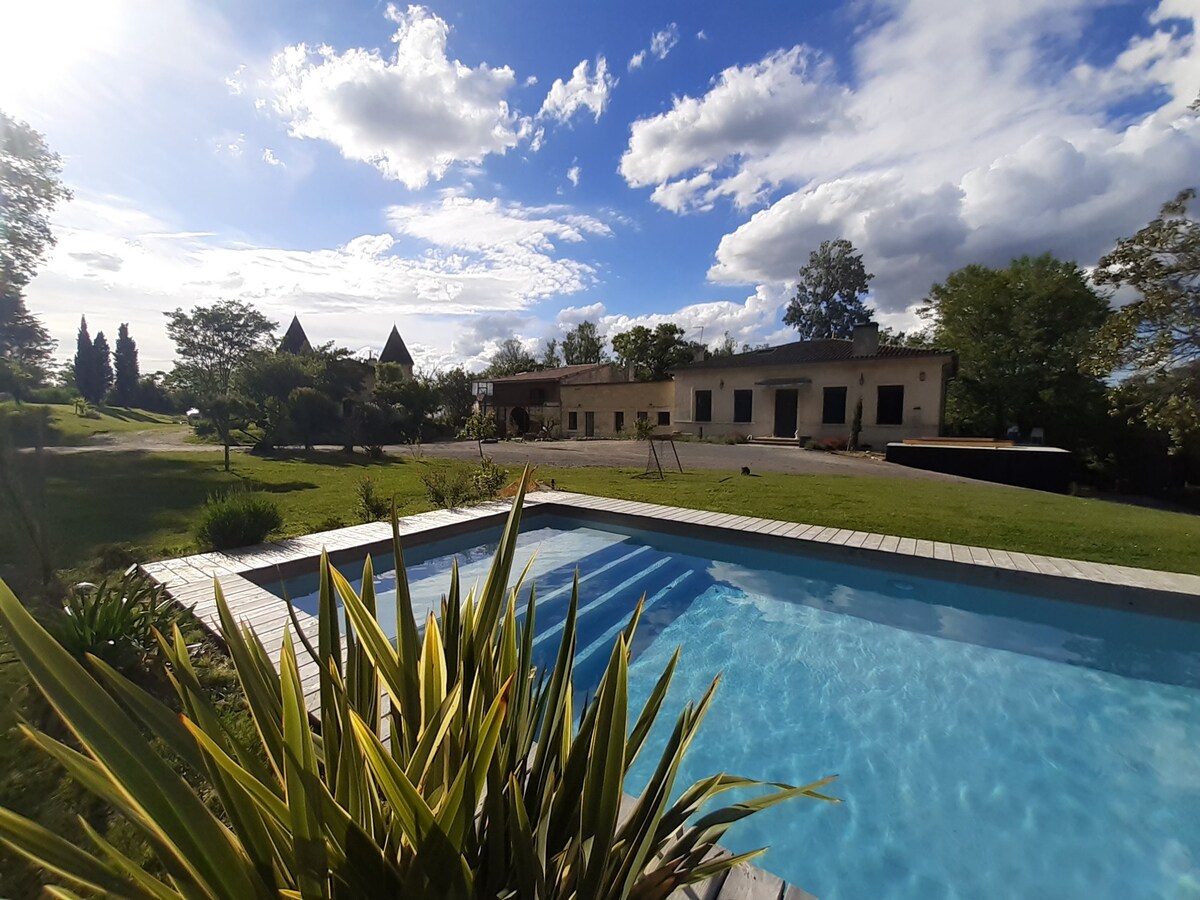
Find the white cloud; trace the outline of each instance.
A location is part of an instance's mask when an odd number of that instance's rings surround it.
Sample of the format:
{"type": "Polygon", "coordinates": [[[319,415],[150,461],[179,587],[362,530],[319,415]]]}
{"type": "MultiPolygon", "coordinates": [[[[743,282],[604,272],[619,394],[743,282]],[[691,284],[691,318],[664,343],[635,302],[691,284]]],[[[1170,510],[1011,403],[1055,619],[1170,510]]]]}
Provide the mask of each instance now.
{"type": "Polygon", "coordinates": [[[538,114],[538,118],[549,117],[561,122],[567,122],[580,110],[585,108],[593,114],[594,120],[598,121],[606,106],[610,95],[618,80],[609,74],[605,57],[601,56],[596,60],[595,75],[590,75],[590,61],[585,59],[576,66],[569,80],[556,79],[549,90],[538,114]]]}
{"type": "Polygon", "coordinates": [[[702,29],[696,33],[696,38],[701,41],[704,41],[708,39],[706,32],[702,29]]]}
{"type": "Polygon", "coordinates": [[[515,74],[510,67],[469,66],[446,55],[450,29],[445,21],[421,6],[410,6],[406,11],[389,4],[386,15],[398,26],[392,37],[396,53],[386,58],[379,50],[352,49],[339,53],[329,46],[290,45],[274,57],[267,86],[274,111],[287,122],[292,137],[326,140],[338,147],[344,158],[372,163],[387,177],[415,189],[443,176],[457,162],[482,162],[489,154],[503,154],[528,134],[529,122],[510,110],[507,98],[515,83],[515,74]]]}
{"type": "MultiPolygon", "coordinates": [[[[826,134],[841,118],[845,91],[832,83],[833,66],[802,46],[772,53],[756,64],[726,68],[704,98],[677,97],[668,112],[632,123],[629,145],[620,162],[620,172],[632,187],[655,185],[662,189],[679,183],[681,175],[694,172],[709,173],[708,180],[691,175],[693,191],[664,191],[659,197],[673,198],[667,206],[679,212],[692,205],[704,206],[722,191],[710,187],[712,173],[728,160],[762,159],[802,136],[826,134]]],[[[756,201],[764,179],[754,176],[735,192],[735,200],[743,205],[756,201]]]]}
{"type": "Polygon", "coordinates": [[[117,197],[81,195],[61,209],[54,222],[58,244],[28,291],[31,304],[65,348],[82,312],[120,307],[120,321],[131,321],[147,369],[168,366],[172,351],[163,326],[162,310],[227,298],[253,303],[274,319],[287,319],[293,313],[325,323],[309,335],[355,347],[381,343],[394,319],[422,322],[421,341],[436,365],[450,361],[444,350],[464,317],[510,314],[528,320],[527,308],[544,299],[575,294],[596,284],[593,265],[559,251],[611,234],[606,223],[563,206],[534,208],[449,195],[432,204],[391,207],[386,211],[395,233],[361,234],[336,247],[303,250],[253,244],[238,236],[184,232],[117,197]],[[419,243],[400,248],[400,241],[419,243]]]}
{"type": "Polygon", "coordinates": [[[652,187],[651,200],[674,212],[709,210],[724,196],[743,207],[768,204],[720,242],[709,278],[718,282],[787,285],[819,240],[847,236],[863,253],[868,269],[875,272],[874,299],[886,314],[901,315],[948,271],[970,262],[1005,264],[1013,255],[1049,251],[1088,266],[1121,235],[1131,233],[1200,171],[1200,119],[1185,109],[1200,88],[1200,11],[1190,0],[1162,0],[1147,18],[1145,32],[1115,52],[1110,63],[1097,62],[1089,35],[1095,10],[1084,0],[1030,0],[1022,4],[965,5],[953,0],[877,7],[881,24],[862,31],[846,73],[803,46],[777,51],[750,65],[728,68],[701,97],[678,97],[668,112],[635,122],[619,170],[632,187],[652,187]],[[1109,114],[1110,104],[1134,98],[1153,110],[1135,117],[1109,114]],[[1086,51],[1091,63],[1072,62],[1086,51]]]}
{"type": "Polygon", "coordinates": [[[574,187],[579,185],[581,174],[581,167],[578,165],[573,165],[568,169],[566,174],[568,179],[574,187]]]}
{"type": "Polygon", "coordinates": [[[244,93],[245,87],[245,83],[243,77],[247,67],[243,64],[238,66],[234,73],[223,80],[231,95],[238,96],[244,93]]]}
{"type": "Polygon", "coordinates": [[[760,286],[741,302],[719,301],[685,305],[671,312],[640,315],[607,314],[602,303],[586,307],[564,309],[558,319],[560,326],[567,327],[585,319],[595,320],[601,333],[609,337],[641,325],[652,329],[661,323],[675,323],[684,329],[685,339],[700,341],[711,347],[719,342],[726,331],[739,343],[755,344],[770,340],[776,342],[795,339],[779,326],[788,291],[779,287],[760,286]]]}
{"type": "Polygon", "coordinates": [[[643,66],[647,54],[647,50],[640,50],[631,57],[626,68],[630,71],[641,68],[643,66]]]}
{"type": "Polygon", "coordinates": [[[219,155],[226,155],[235,159],[240,159],[243,155],[246,142],[246,138],[244,134],[235,134],[227,133],[216,139],[214,143],[214,150],[219,155]]]}
{"type": "Polygon", "coordinates": [[[678,42],[678,27],[673,21],[664,29],[655,33],[652,37],[649,51],[660,60],[664,60],[678,42]]]}
{"type": "Polygon", "coordinates": [[[287,168],[286,164],[281,159],[277,158],[271,148],[264,148],[262,152],[262,160],[269,165],[275,167],[287,168]]]}

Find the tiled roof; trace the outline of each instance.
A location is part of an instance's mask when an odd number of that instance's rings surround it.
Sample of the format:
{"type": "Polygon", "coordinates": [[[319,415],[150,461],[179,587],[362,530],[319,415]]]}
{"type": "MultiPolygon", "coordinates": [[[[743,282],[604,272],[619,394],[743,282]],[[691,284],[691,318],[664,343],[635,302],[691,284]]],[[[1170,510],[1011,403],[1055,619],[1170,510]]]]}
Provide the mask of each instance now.
{"type": "Polygon", "coordinates": [[[888,359],[953,355],[950,351],[928,348],[903,347],[880,343],[875,353],[857,357],[853,355],[853,341],[846,339],[826,339],[822,340],[801,341],[724,357],[715,357],[678,367],[677,371],[700,369],[795,365],[873,359],[888,359]]]}
{"type": "Polygon", "coordinates": [[[522,373],[514,375],[479,379],[495,383],[507,383],[531,381],[561,381],[572,376],[609,366],[605,363],[594,364],[571,365],[522,373]]]}

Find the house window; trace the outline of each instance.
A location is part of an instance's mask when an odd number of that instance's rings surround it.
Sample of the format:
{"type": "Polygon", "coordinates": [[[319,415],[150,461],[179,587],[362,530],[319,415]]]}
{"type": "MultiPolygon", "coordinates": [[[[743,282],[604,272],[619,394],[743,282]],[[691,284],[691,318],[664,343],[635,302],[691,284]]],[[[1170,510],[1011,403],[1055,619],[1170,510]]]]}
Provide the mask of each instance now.
{"type": "Polygon", "coordinates": [[[645,411],[639,411],[635,414],[638,421],[644,421],[648,419],[648,413],[645,411]]]}
{"type": "Polygon", "coordinates": [[[657,414],[657,422],[658,426],[669,426],[671,423],[669,411],[659,411],[657,414]]]}
{"type": "Polygon", "coordinates": [[[710,422],[712,419],[712,390],[696,390],[694,396],[694,421],[699,422],[710,422]]]}
{"type": "Polygon", "coordinates": [[[748,423],[752,421],[753,399],[753,391],[748,390],[736,390],[733,392],[734,398],[734,412],[733,421],[736,423],[748,423]]]}
{"type": "Polygon", "coordinates": [[[614,430],[617,432],[621,432],[624,427],[624,411],[616,411],[614,414],[614,430]]]}
{"type": "Polygon", "coordinates": [[[877,405],[876,424],[883,425],[901,425],[903,421],[904,385],[889,385],[877,387],[877,405]]]}
{"type": "Polygon", "coordinates": [[[568,431],[574,431],[578,429],[578,413],[573,411],[568,413],[568,431]]]}
{"type": "Polygon", "coordinates": [[[825,387],[823,395],[823,405],[822,424],[845,424],[847,387],[825,387]]]}

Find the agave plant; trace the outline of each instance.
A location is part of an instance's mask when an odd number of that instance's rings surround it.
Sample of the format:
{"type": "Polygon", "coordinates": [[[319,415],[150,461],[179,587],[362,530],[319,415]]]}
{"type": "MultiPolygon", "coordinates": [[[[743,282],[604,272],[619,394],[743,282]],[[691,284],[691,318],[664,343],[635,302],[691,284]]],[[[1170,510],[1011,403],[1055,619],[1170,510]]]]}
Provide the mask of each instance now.
{"type": "Polygon", "coordinates": [[[168,628],[177,611],[163,588],[143,576],[132,567],[113,582],[107,577],[97,585],[78,585],[68,593],[63,606],[64,616],[53,625],[53,632],[65,649],[80,660],[93,654],[122,672],[140,668],[148,655],[157,649],[156,632],[168,628]]]}
{"type": "MultiPolygon", "coordinates": [[[[818,791],[829,779],[796,788],[717,773],[677,792],[675,778],[717,686],[679,714],[648,785],[637,801],[624,801],[623,783],[663,705],[678,656],[668,665],[636,719],[628,708],[628,656],[642,605],[617,640],[596,694],[575,717],[573,675],[577,581],[554,667],[539,673],[532,661],[536,592],[531,586],[523,619],[516,608],[523,575],[510,587],[523,495],[519,491],[489,574],[483,586],[462,596],[456,568],[438,617],[429,616],[421,632],[412,612],[394,511],[398,635],[392,641],[376,623],[371,561],[367,560],[360,594],[323,557],[317,647],[301,638],[301,650],[319,662],[319,709],[308,709],[294,642],[285,635],[278,669],[252,630],[238,624],[215,586],[224,637],[257,729],[258,741],[248,747],[225,730],[199,684],[178,627],[162,643],[184,714],[177,714],[95,657],[84,667],[57,644],[0,582],[0,616],[21,661],[79,742],[80,750],[26,727],[25,735],[124,816],[148,840],[162,872],[146,872],[84,822],[91,847],[78,847],[30,820],[0,808],[0,840],[78,889],[129,898],[527,897],[662,897],[757,855],[715,855],[716,843],[737,820],[799,795],[830,800],[818,791]],[[724,790],[763,787],[759,796],[707,813],[700,808],[724,790]],[[346,633],[340,633],[337,600],[346,608],[346,633]]],[[[66,888],[52,887],[53,896],[74,897],[66,888]]]]}

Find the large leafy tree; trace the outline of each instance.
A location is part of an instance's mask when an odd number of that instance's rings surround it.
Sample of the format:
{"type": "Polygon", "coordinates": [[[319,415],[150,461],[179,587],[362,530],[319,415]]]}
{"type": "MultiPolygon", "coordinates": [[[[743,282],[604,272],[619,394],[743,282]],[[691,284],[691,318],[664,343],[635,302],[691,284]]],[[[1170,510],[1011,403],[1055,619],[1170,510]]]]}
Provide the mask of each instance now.
{"type": "Polygon", "coordinates": [[[808,263],[801,268],[796,294],[789,302],[783,318],[784,324],[794,327],[802,340],[851,337],[855,323],[871,320],[871,313],[862,300],[874,275],[865,271],[862,259],[849,240],[838,239],[833,241],[823,241],[817,250],[811,252],[808,263]]]}
{"type": "Polygon", "coordinates": [[[312,354],[277,353],[264,349],[250,352],[234,378],[234,393],[243,398],[252,410],[252,418],[262,431],[258,449],[265,450],[285,441],[291,421],[288,399],[296,389],[313,387],[316,380],[316,361],[312,354]]]}
{"type": "Polygon", "coordinates": [[[439,373],[436,377],[436,381],[441,412],[441,416],[447,425],[456,430],[461,427],[462,423],[471,415],[475,404],[475,396],[472,390],[472,377],[463,367],[456,367],[439,373]]]}
{"type": "Polygon", "coordinates": [[[61,158],[51,151],[40,133],[0,112],[0,281],[0,378],[4,388],[21,397],[25,389],[44,380],[48,363],[55,344],[42,324],[26,307],[23,290],[35,273],[39,261],[54,242],[48,216],[56,204],[70,198],[70,193],[60,182],[61,158]]]}
{"type": "Polygon", "coordinates": [[[1104,372],[1116,369],[1134,373],[1145,388],[1139,416],[1150,426],[1168,433],[1177,448],[1189,434],[1200,433],[1200,223],[1187,209],[1197,193],[1188,189],[1163,206],[1159,216],[1132,236],[1119,241],[1113,251],[1100,260],[1092,277],[1098,283],[1132,287],[1141,297],[1116,311],[1097,335],[1093,371],[1104,372]]]}
{"type": "Polygon", "coordinates": [[[546,341],[543,350],[541,365],[547,369],[560,367],[563,363],[559,350],[559,341],[555,338],[551,338],[546,341]]]}
{"type": "Polygon", "coordinates": [[[562,343],[562,352],[564,361],[568,365],[597,364],[605,361],[605,353],[604,349],[605,339],[601,336],[595,323],[588,321],[583,321],[566,333],[562,343]]]}
{"type": "Polygon", "coordinates": [[[664,380],[671,370],[692,360],[698,350],[704,349],[699,344],[684,340],[685,329],[674,323],[660,323],[654,330],[638,325],[626,332],[614,336],[612,340],[613,350],[622,366],[632,369],[636,378],[642,381],[664,380]]]}
{"type": "Polygon", "coordinates": [[[935,345],[956,350],[960,358],[957,376],[950,384],[947,400],[947,419],[963,432],[1002,436],[1013,423],[1026,434],[1034,427],[1044,427],[1048,439],[1070,446],[1079,444],[1089,423],[1104,415],[1103,383],[1084,369],[1095,335],[1109,314],[1108,300],[1092,287],[1083,271],[1074,263],[1061,261],[1048,254],[1034,258],[1021,257],[1002,270],[973,264],[951,274],[944,282],[933,286],[921,315],[931,322],[929,336],[935,345]]]}
{"type": "Polygon", "coordinates": [[[137,345],[130,335],[128,323],[122,323],[119,327],[113,358],[115,372],[114,385],[114,398],[117,404],[126,407],[133,405],[137,402],[138,387],[140,378],[137,345]]]}
{"type": "Polygon", "coordinates": [[[521,341],[513,336],[504,341],[492,356],[486,374],[493,377],[501,377],[525,372],[538,370],[541,366],[531,353],[526,349],[521,341]]]}
{"type": "Polygon", "coordinates": [[[239,301],[219,301],[209,306],[198,306],[187,312],[179,308],[165,314],[168,320],[167,331],[176,346],[177,359],[172,381],[205,405],[224,446],[224,466],[229,471],[229,449],[234,420],[233,412],[237,407],[231,390],[235,373],[246,363],[252,351],[267,349],[277,325],[253,307],[239,301]]]}

